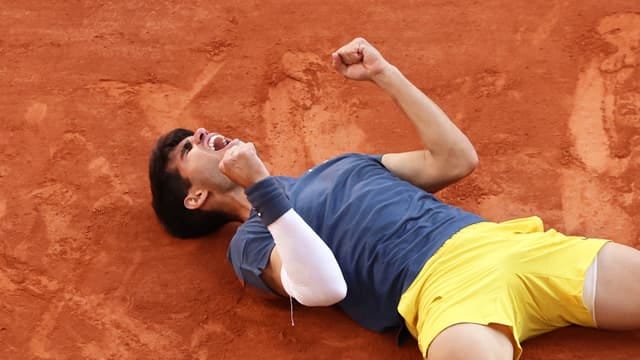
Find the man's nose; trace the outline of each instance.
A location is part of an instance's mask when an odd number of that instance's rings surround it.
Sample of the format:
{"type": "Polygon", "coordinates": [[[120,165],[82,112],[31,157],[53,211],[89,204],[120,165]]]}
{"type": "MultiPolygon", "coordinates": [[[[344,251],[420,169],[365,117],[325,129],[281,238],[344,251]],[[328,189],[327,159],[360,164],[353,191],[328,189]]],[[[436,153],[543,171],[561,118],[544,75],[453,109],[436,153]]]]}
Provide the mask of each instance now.
{"type": "Polygon", "coordinates": [[[200,128],[195,131],[193,140],[194,144],[198,145],[203,141],[205,137],[208,133],[206,129],[202,128],[200,128]]]}

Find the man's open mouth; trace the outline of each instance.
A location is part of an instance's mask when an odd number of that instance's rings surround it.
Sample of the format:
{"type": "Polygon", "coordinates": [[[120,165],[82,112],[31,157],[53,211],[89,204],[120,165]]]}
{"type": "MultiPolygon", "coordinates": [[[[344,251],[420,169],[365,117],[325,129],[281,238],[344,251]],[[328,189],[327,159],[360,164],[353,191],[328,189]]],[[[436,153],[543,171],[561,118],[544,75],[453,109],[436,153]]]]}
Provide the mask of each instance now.
{"type": "Polygon", "coordinates": [[[231,139],[225,137],[219,134],[213,134],[207,139],[206,144],[209,148],[214,150],[215,151],[223,150],[231,141],[231,139]]]}

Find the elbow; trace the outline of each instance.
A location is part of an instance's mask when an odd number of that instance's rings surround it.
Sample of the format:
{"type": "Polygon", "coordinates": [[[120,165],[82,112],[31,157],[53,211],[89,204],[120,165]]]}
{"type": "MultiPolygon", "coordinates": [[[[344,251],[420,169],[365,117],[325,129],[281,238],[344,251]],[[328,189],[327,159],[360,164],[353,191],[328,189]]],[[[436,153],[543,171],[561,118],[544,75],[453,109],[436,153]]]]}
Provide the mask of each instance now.
{"type": "Polygon", "coordinates": [[[346,282],[342,281],[342,282],[320,289],[309,291],[305,293],[301,293],[295,296],[296,300],[303,305],[313,307],[328,307],[337,304],[345,298],[347,294],[347,287],[346,282]]]}
{"type": "Polygon", "coordinates": [[[334,290],[332,294],[332,301],[331,305],[335,304],[345,299],[346,297],[348,288],[346,282],[343,280],[334,290]]]}
{"type": "Polygon", "coordinates": [[[463,171],[465,174],[464,176],[468,175],[474,171],[478,165],[479,163],[479,158],[475,150],[475,149],[472,148],[468,153],[465,161],[463,171]]]}
{"type": "Polygon", "coordinates": [[[465,177],[472,173],[478,165],[479,161],[478,155],[475,150],[472,148],[466,150],[461,154],[456,157],[456,166],[452,168],[454,172],[453,177],[456,179],[460,179],[465,177]]]}

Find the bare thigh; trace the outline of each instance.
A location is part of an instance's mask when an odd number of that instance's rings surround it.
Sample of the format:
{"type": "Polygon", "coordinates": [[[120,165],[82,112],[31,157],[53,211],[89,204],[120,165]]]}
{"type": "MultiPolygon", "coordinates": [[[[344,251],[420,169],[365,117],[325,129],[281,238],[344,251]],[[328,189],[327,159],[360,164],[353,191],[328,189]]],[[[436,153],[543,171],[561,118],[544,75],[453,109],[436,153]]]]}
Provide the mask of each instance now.
{"type": "Polygon", "coordinates": [[[595,303],[595,318],[598,328],[613,330],[627,330],[640,328],[640,251],[630,247],[615,243],[607,243],[598,254],[597,281],[595,303]]]}
{"type": "Polygon", "coordinates": [[[428,360],[439,360],[443,359],[454,360],[465,360],[469,359],[490,360],[513,360],[514,349],[510,339],[507,335],[510,330],[506,327],[498,325],[487,326],[468,323],[464,323],[451,326],[443,331],[434,339],[429,348],[428,353],[428,360]]]}

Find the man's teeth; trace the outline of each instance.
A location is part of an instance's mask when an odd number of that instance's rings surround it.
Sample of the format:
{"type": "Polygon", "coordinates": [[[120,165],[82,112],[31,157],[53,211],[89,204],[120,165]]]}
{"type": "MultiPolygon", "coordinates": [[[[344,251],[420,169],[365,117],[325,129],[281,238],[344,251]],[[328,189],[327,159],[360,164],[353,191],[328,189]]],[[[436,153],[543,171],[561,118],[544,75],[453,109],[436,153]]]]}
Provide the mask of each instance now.
{"type": "Polygon", "coordinates": [[[220,135],[216,135],[211,137],[210,138],[207,145],[212,149],[214,150],[218,150],[216,148],[216,139],[219,138],[225,138],[220,135]]]}
{"type": "Polygon", "coordinates": [[[221,135],[213,135],[207,142],[207,146],[215,151],[221,150],[227,146],[230,142],[231,141],[221,135]]]}

